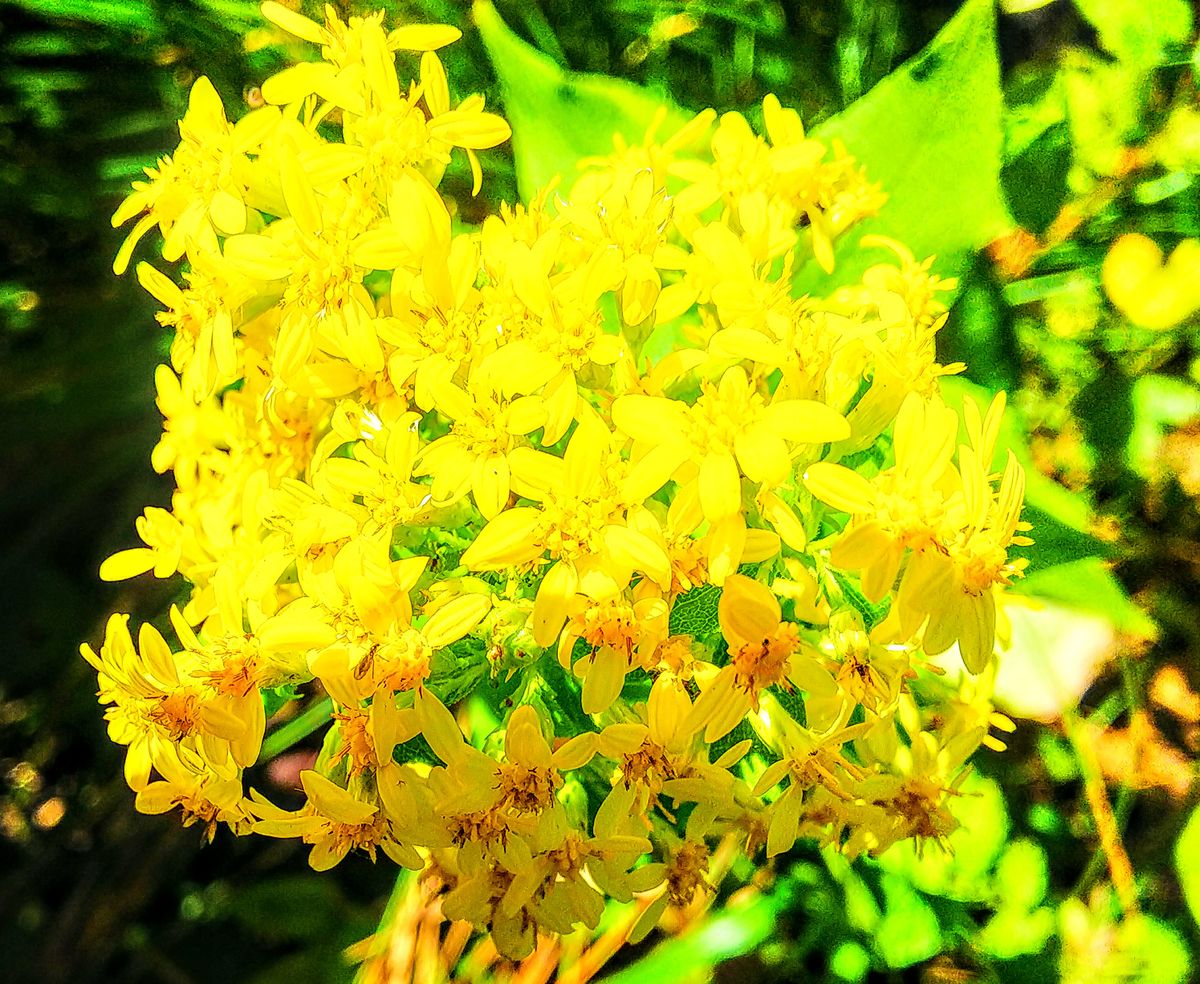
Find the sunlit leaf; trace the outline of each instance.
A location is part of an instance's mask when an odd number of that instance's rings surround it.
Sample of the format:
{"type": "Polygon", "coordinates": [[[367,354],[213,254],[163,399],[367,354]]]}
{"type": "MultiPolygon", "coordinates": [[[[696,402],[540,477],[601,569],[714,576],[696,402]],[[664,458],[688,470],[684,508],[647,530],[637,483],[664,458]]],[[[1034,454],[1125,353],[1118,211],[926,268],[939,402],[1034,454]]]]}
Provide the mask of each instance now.
{"type": "Polygon", "coordinates": [[[1075,0],[1075,5],[1096,30],[1101,44],[1105,49],[1122,60],[1143,66],[1157,64],[1171,45],[1182,44],[1189,39],[1192,28],[1192,9],[1187,0],[1075,0]]]}
{"type": "Polygon", "coordinates": [[[1117,641],[1114,625],[1103,615],[1078,611],[1040,598],[1028,600],[1012,597],[1004,606],[1003,613],[1009,624],[1011,643],[1000,658],[994,698],[1001,710],[1015,717],[1047,721],[1057,720],[1066,709],[1074,706],[1115,652],[1117,641]]]}
{"type": "Polygon", "coordinates": [[[673,634],[686,634],[698,639],[704,639],[718,630],[718,606],[721,595],[721,589],[713,585],[702,585],[686,591],[678,597],[672,607],[669,618],[669,631],[673,634]]]}
{"type": "Polygon", "coordinates": [[[1003,137],[1001,88],[995,36],[995,9],[991,0],[969,0],[925,49],[841,113],[817,127],[812,136],[825,141],[841,140],[866,169],[869,179],[881,183],[889,198],[879,215],[856,226],[839,241],[835,271],[829,279],[812,263],[799,275],[799,288],[810,291],[857,280],[867,267],[885,260],[884,253],[860,249],[857,242],[866,234],[890,236],[904,241],[919,259],[936,254],[935,270],[944,275],[958,275],[970,253],[1011,227],[999,181],[1003,137]]]}
{"type": "Polygon", "coordinates": [[[641,141],[661,107],[668,111],[659,133],[668,135],[688,121],[690,116],[659,95],[628,82],[600,75],[566,72],[552,58],[533,49],[510,30],[488,0],[476,0],[474,18],[500,81],[504,102],[503,111],[513,130],[512,140],[519,192],[525,201],[557,175],[563,180],[559,191],[570,189],[580,158],[612,152],[614,133],[632,143],[641,141]]]}
{"type": "Polygon", "coordinates": [[[873,943],[880,956],[889,967],[898,968],[908,967],[934,955],[941,949],[941,930],[934,911],[905,878],[885,873],[881,881],[885,902],[885,913],[876,928],[873,943]]]}
{"type": "Polygon", "coordinates": [[[1200,925],[1200,807],[1195,807],[1192,812],[1175,844],[1174,853],[1175,870],[1178,876],[1185,900],[1194,920],[1200,925]]]}
{"type": "Polygon", "coordinates": [[[690,930],[659,945],[639,961],[604,979],[610,984],[662,984],[666,981],[681,981],[697,978],[703,980],[718,963],[754,950],[775,934],[778,914],[787,904],[792,894],[787,885],[772,894],[756,894],[747,903],[710,917],[698,923],[690,930]]]}
{"type": "Polygon", "coordinates": [[[1091,557],[1034,571],[1013,586],[1015,591],[1035,598],[1055,601],[1075,611],[1100,615],[1118,630],[1149,639],[1155,638],[1158,633],[1154,622],[1132,601],[1119,581],[1101,558],[1091,557]]]}

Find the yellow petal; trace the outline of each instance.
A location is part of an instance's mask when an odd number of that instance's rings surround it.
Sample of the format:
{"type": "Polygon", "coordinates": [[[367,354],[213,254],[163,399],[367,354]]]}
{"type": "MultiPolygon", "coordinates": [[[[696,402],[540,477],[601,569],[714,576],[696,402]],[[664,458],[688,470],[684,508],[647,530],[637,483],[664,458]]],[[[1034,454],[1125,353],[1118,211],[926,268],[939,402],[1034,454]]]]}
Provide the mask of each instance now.
{"type": "Polygon", "coordinates": [[[768,491],[760,494],[758,501],[762,517],[775,531],[783,542],[794,550],[803,551],[807,545],[807,535],[803,525],[792,509],[776,493],[768,491]]]}
{"type": "Polygon", "coordinates": [[[700,502],[706,518],[714,523],[726,517],[739,513],[741,509],[741,487],[740,476],[733,455],[726,452],[709,452],[701,463],[697,480],[700,502]]]}
{"type": "Polygon", "coordinates": [[[408,24],[395,29],[388,34],[388,43],[390,48],[414,51],[435,51],[462,38],[462,31],[447,24],[430,24],[408,24]]]}
{"type": "Polygon", "coordinates": [[[713,525],[707,537],[708,577],[709,582],[718,586],[724,583],[725,578],[735,572],[745,551],[745,545],[747,533],[743,515],[738,512],[719,521],[713,525]]]}
{"type": "Polygon", "coordinates": [[[468,593],[459,596],[441,607],[433,614],[422,629],[422,634],[432,648],[442,648],[464,637],[475,628],[491,609],[491,598],[487,595],[476,593],[468,593]]]}
{"type": "Polygon", "coordinates": [[[651,538],[630,528],[613,524],[604,529],[604,540],[606,549],[613,560],[624,568],[640,571],[664,588],[669,586],[671,579],[670,561],[664,549],[651,538]]]}
{"type": "Polygon", "coordinates": [[[509,139],[512,132],[508,123],[499,116],[488,113],[452,110],[431,120],[428,125],[430,135],[456,146],[475,150],[491,148],[509,139]]]}
{"type": "Polygon", "coordinates": [[[989,590],[977,596],[968,596],[961,608],[961,619],[959,639],[960,654],[967,669],[973,674],[978,674],[986,668],[994,650],[996,613],[993,593],[989,590]]]}
{"type": "Polygon", "coordinates": [[[635,440],[652,445],[678,442],[681,438],[687,422],[686,412],[683,405],[667,398],[633,394],[618,398],[612,406],[612,419],[617,428],[635,440]]]}
{"type": "Polygon", "coordinates": [[[790,459],[785,442],[768,427],[760,424],[747,427],[739,431],[735,438],[735,448],[738,462],[742,471],[751,481],[763,483],[764,487],[771,488],[784,482],[790,470],[790,459]]]}
{"type": "Polygon", "coordinates": [[[779,602],[768,588],[760,582],[739,574],[731,574],[726,578],[718,605],[718,616],[722,631],[732,650],[747,644],[759,644],[765,639],[773,638],[780,626],[781,612],[779,602]]]}
{"type": "Polygon", "coordinates": [[[850,426],[845,417],[824,403],[810,400],[784,400],[767,407],[764,416],[767,423],[777,434],[793,442],[822,444],[850,438],[850,426]]]}
{"type": "Polygon", "coordinates": [[[260,11],[265,18],[286,32],[309,42],[322,45],[328,43],[329,37],[324,28],[312,20],[273,0],[264,0],[260,7],[260,11]]]}
{"type": "Polygon", "coordinates": [[[101,563],[98,576],[105,581],[115,581],[124,580],[150,571],[155,565],[155,555],[152,550],[145,548],[134,548],[116,552],[101,563]]]}
{"type": "Polygon", "coordinates": [[[599,714],[608,709],[620,694],[623,687],[628,665],[627,657],[611,647],[605,646],[600,649],[585,674],[581,695],[582,710],[588,714],[599,714]]]}
{"type": "Polygon", "coordinates": [[[531,620],[534,639],[539,646],[548,647],[555,641],[567,617],[569,603],[578,591],[579,585],[577,572],[573,564],[560,561],[552,566],[546,573],[538,589],[531,620]]]}
{"type": "Polygon", "coordinates": [[[375,806],[355,799],[349,792],[313,770],[303,770],[300,774],[301,783],[310,801],[322,815],[337,822],[352,825],[360,825],[370,820],[378,810],[375,806]]]}
{"type": "Polygon", "coordinates": [[[809,466],[804,476],[805,485],[814,496],[839,510],[853,514],[872,513],[875,502],[875,490],[871,483],[856,472],[843,466],[824,462],[817,462],[809,466]]]}
{"type": "Polygon", "coordinates": [[[524,564],[541,556],[545,548],[533,536],[541,516],[541,510],[530,507],[519,507],[502,512],[488,523],[461,557],[462,564],[472,570],[499,570],[524,564]]]}

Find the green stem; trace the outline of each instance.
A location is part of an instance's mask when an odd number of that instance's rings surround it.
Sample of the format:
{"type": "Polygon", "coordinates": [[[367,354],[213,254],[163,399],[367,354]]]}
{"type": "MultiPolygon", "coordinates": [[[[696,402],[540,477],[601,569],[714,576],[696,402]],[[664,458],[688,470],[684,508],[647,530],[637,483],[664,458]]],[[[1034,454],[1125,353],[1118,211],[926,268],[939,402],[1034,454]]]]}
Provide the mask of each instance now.
{"type": "Polygon", "coordinates": [[[289,749],[312,733],[330,719],[333,703],[331,698],[326,697],[313,705],[266,737],[263,743],[258,760],[261,763],[269,760],[289,749]]]}

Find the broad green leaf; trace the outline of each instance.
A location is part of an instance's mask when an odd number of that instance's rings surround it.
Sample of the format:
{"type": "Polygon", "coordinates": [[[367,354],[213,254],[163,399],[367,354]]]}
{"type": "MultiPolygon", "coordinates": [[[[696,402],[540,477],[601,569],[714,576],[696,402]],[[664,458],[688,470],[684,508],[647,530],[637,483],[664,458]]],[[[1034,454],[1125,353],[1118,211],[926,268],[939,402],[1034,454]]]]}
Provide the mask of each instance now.
{"type": "Polygon", "coordinates": [[[525,202],[558,175],[562,180],[560,191],[570,190],[581,158],[611,153],[614,133],[632,143],[640,142],[663,106],[668,112],[658,132],[667,136],[688,121],[689,115],[658,95],[637,85],[605,76],[565,71],[550,57],[529,46],[509,29],[489,0],[477,0],[472,10],[485,46],[500,81],[505,115],[511,125],[518,189],[525,202]]]}
{"type": "Polygon", "coordinates": [[[1190,815],[1174,846],[1174,859],[1175,867],[1187,906],[1197,924],[1200,924],[1200,807],[1196,807],[1190,815]]]}
{"type": "Polygon", "coordinates": [[[1012,959],[1023,955],[1041,952],[1056,929],[1056,920],[1054,910],[1043,905],[1029,911],[1014,907],[1001,907],[981,930],[978,937],[978,945],[993,956],[1003,959],[1012,959]]]}
{"type": "Polygon", "coordinates": [[[1024,838],[1009,842],[997,864],[994,887],[997,906],[1001,908],[1009,907],[1025,912],[1030,911],[1044,900],[1049,884],[1048,864],[1045,851],[1034,841],[1024,838]]]}
{"type": "Polygon", "coordinates": [[[1025,578],[1013,584],[1015,592],[1036,598],[1052,600],[1076,611],[1100,615],[1120,631],[1152,639],[1158,635],[1156,625],[1129,597],[1124,588],[1101,558],[1090,557],[1033,571],[1025,578]]]}
{"type": "Polygon", "coordinates": [[[936,254],[934,269],[942,275],[958,276],[971,253],[1011,227],[999,181],[1003,137],[1000,77],[995,36],[995,12],[992,0],[969,0],[923,51],[899,68],[844,111],[813,130],[813,137],[829,142],[840,139],[866,169],[869,180],[880,183],[890,199],[877,216],[852,228],[838,243],[835,272],[828,278],[812,263],[799,274],[799,289],[821,294],[829,286],[855,282],[867,267],[888,259],[884,251],[859,249],[859,240],[866,234],[890,236],[908,245],[919,259],[936,254]]]}
{"type": "Polygon", "coordinates": [[[1116,949],[1119,954],[1121,980],[1133,984],[1181,984],[1190,979],[1191,959],[1188,947],[1178,932],[1168,924],[1151,916],[1141,916],[1122,923],[1117,932],[1116,949]]]}
{"type": "Polygon", "coordinates": [[[1096,30],[1101,44],[1109,52],[1122,60],[1139,66],[1148,67],[1160,63],[1169,46],[1187,43],[1193,27],[1191,5],[1185,0],[1075,0],[1075,5],[1096,30]]]}

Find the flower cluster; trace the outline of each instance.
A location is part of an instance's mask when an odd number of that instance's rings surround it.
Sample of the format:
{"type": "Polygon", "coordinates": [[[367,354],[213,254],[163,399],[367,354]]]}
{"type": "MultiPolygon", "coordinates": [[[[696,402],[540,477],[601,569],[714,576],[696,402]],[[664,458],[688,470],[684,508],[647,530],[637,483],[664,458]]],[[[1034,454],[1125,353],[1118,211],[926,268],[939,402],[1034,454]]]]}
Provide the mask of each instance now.
{"type": "Polygon", "coordinates": [[[537,933],[596,926],[606,899],[642,899],[641,936],[665,911],[711,893],[710,859],[720,841],[776,856],[804,837],[855,857],[909,838],[941,840],[956,824],[948,809],[970,755],[998,722],[987,697],[990,673],[960,681],[925,671],[925,658],[957,644],[971,673],[985,671],[994,651],[996,596],[1019,571],[1021,468],[991,469],[1002,404],[959,418],[941,402],[933,343],[948,286],[896,242],[871,240],[882,261],[829,298],[792,296],[792,270],[811,261],[831,269],[836,238],[884,200],[845,151],[807,137],[796,113],[765,99],[763,138],[738,114],[701,114],[678,133],[589,161],[564,200],[548,191],[468,229],[456,223],[436,185],[458,149],[480,179],[474,151],[502,143],[510,129],[474,95],[455,105],[437,51],[458,34],[444,25],[384,29],[381,14],[318,24],[275,3],[262,4],[270,22],[321,48],[322,60],[290,67],[261,86],[265,104],[231,125],[210,82],[195,82],[176,153],[148,171],[113,220],[139,218],[115,265],[124,269],[138,240],[157,226],[166,260],[184,260],[182,284],[145,262],[136,271],[174,333],[170,361],[155,377],[165,427],[151,463],[176,479],[171,510],[148,508],[136,525],[143,544],[108,558],[102,578],[183,575],[191,594],[169,614],[175,641],[113,615],[100,650],[81,649],[98,674],[112,739],[127,747],[126,777],[146,813],[181,808],[185,821],[304,841],[318,870],[356,850],[430,872],[445,886],[444,913],[488,929],[505,954],[529,953],[537,933]],[[300,776],[301,805],[285,810],[253,786],[269,718],[285,697],[329,705],[323,752],[300,776]],[[412,61],[417,79],[402,85],[396,62],[412,61]]]}

